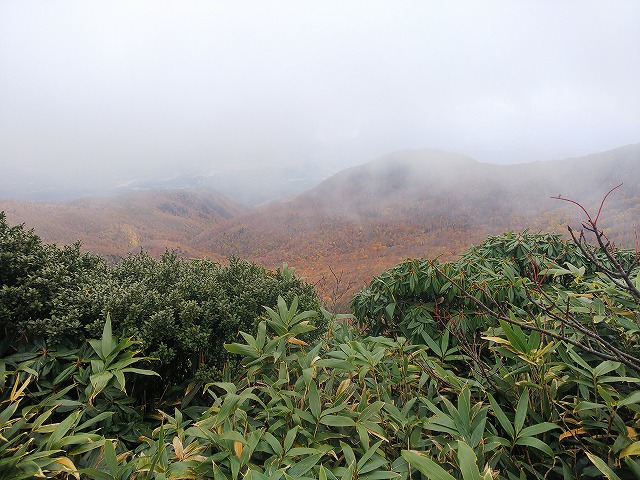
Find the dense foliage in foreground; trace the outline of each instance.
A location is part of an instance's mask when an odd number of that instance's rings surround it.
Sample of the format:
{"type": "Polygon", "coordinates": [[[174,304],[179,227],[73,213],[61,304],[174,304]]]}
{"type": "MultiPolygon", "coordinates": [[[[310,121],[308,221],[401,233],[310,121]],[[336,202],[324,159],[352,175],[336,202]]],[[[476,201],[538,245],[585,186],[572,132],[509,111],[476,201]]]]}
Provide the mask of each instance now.
{"type": "Polygon", "coordinates": [[[114,332],[138,340],[145,355],[157,359],[149,366],[163,377],[162,384],[147,380],[136,382],[135,389],[147,398],[159,395],[166,385],[175,385],[195,379],[222,379],[224,369],[234,360],[223,348],[223,344],[234,340],[239,330],[254,331],[264,305],[274,305],[280,295],[290,302],[296,295],[303,309],[319,310],[318,297],[312,286],[297,278],[290,267],[272,273],[259,266],[233,257],[227,266],[202,259],[184,259],[169,251],[157,260],[144,253],[128,256],[115,265],[109,265],[99,257],[81,252],[79,244],[62,247],[42,243],[36,235],[20,226],[7,226],[4,214],[0,211],[0,333],[14,343],[31,344],[37,340],[47,347],[65,345],[77,346],[77,340],[100,335],[107,313],[111,316],[114,332]]]}
{"type": "MultiPolygon", "coordinates": [[[[376,277],[351,303],[359,324],[368,330],[393,336],[404,335],[413,343],[424,344],[458,382],[470,390],[470,401],[481,414],[482,425],[471,445],[476,455],[504,476],[541,477],[549,473],[567,478],[605,475],[613,478],[612,469],[634,478],[640,474],[640,445],[636,429],[640,416],[640,272],[638,266],[638,252],[616,250],[605,243],[595,224],[584,224],[596,231],[596,246],[589,245],[582,237],[571,243],[554,234],[511,233],[487,238],[483,244],[473,247],[456,262],[441,264],[435,260],[408,260],[376,277]],[[527,459],[517,464],[518,451],[527,459]]],[[[447,421],[435,430],[456,436],[464,423],[447,421]]],[[[435,446],[429,450],[442,459],[442,448],[435,446]]],[[[443,376],[429,366],[432,376],[443,376]]]]}
{"type": "MultiPolygon", "coordinates": [[[[162,405],[150,416],[127,393],[134,381],[155,376],[139,366],[144,365],[136,341],[116,338],[107,319],[100,339],[54,347],[36,343],[4,342],[0,364],[0,445],[0,478],[29,478],[34,475],[99,479],[150,478],[279,479],[504,478],[640,478],[640,440],[636,429],[640,419],[640,384],[638,332],[640,295],[613,280],[582,251],[559,239],[523,233],[492,237],[452,264],[422,261],[406,262],[376,278],[353,302],[361,331],[344,318],[337,322],[325,311],[319,325],[329,325],[325,334],[313,340],[316,316],[295,297],[279,298],[242,333],[240,341],[224,345],[243,365],[231,382],[210,382],[195,390],[187,384],[180,402],[162,405]]],[[[594,257],[600,266],[614,268],[611,258],[640,286],[637,262],[633,254],[611,251],[615,256],[594,257]]]]}

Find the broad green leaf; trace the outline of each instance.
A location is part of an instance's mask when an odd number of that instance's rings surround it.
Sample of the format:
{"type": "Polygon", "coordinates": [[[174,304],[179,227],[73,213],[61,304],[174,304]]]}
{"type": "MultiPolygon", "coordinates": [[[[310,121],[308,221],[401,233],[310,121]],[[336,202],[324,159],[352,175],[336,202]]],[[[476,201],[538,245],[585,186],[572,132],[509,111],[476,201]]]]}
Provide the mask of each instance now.
{"type": "Polygon", "coordinates": [[[309,411],[296,408],[294,408],[294,415],[296,415],[310,424],[314,424],[316,423],[316,419],[309,411]]]}
{"type": "Polygon", "coordinates": [[[100,357],[104,360],[111,354],[115,347],[115,344],[112,333],[111,320],[109,313],[107,316],[106,321],[103,330],[101,341],[101,353],[100,357]]]}
{"type": "Polygon", "coordinates": [[[91,398],[96,397],[108,384],[113,377],[113,373],[106,371],[95,375],[91,375],[90,380],[93,387],[93,391],[91,394],[91,398]]]}
{"type": "Polygon", "coordinates": [[[525,389],[522,394],[518,402],[515,414],[514,423],[514,429],[517,436],[521,430],[524,424],[527,414],[529,406],[528,403],[529,397],[529,393],[527,389],[525,389]]]}
{"type": "Polygon", "coordinates": [[[348,468],[356,468],[356,458],[352,448],[348,444],[341,441],[340,445],[345,458],[345,462],[348,468]]]}
{"type": "Polygon", "coordinates": [[[545,422],[527,427],[522,430],[519,435],[523,437],[528,436],[532,436],[536,435],[555,429],[560,428],[559,426],[549,422],[545,422]]]}
{"type": "Polygon", "coordinates": [[[402,450],[401,455],[411,466],[415,468],[428,478],[432,480],[457,480],[439,465],[428,457],[417,451],[411,450],[402,450]]]}
{"type": "MultiPolygon", "coordinates": [[[[61,373],[56,376],[52,383],[55,385],[59,383],[63,380],[67,378],[71,373],[76,371],[78,367],[75,363],[64,369],[61,373]]],[[[0,377],[2,377],[2,372],[0,372],[0,377]]]]}
{"type": "Polygon", "coordinates": [[[133,373],[138,375],[155,376],[160,376],[157,372],[147,369],[143,369],[131,367],[127,368],[122,369],[122,373],[133,373]]]}
{"type": "Polygon", "coordinates": [[[216,426],[224,422],[235,409],[241,400],[240,396],[236,394],[227,394],[225,398],[221,408],[217,415],[215,426],[216,426]]]}
{"type": "Polygon", "coordinates": [[[323,465],[320,465],[318,479],[321,480],[337,480],[337,478],[330,470],[325,468],[323,465]]]}
{"type": "MultiPolygon", "coordinates": [[[[499,320],[501,326],[511,345],[515,351],[522,353],[528,353],[528,344],[527,337],[519,326],[510,324],[503,320],[499,320]]],[[[515,319],[513,312],[510,312],[510,316],[514,321],[515,319]]]]}
{"type": "Polygon", "coordinates": [[[316,453],[308,456],[293,465],[287,472],[291,477],[296,478],[300,477],[306,473],[315,466],[325,453],[316,453]]]}
{"type": "Polygon", "coordinates": [[[72,449],[70,449],[68,453],[71,455],[80,455],[98,448],[102,448],[104,444],[105,440],[101,439],[96,441],[90,442],[86,442],[72,449]]]}
{"type": "Polygon", "coordinates": [[[279,441],[269,432],[264,432],[263,437],[271,447],[275,454],[279,456],[281,456],[282,455],[284,451],[279,441]]]}
{"type": "Polygon", "coordinates": [[[357,369],[357,366],[352,363],[345,360],[327,358],[329,359],[322,359],[316,362],[316,367],[322,367],[334,369],[338,369],[350,371],[357,369]]]}
{"type": "Polygon", "coordinates": [[[238,389],[237,385],[231,382],[216,382],[208,384],[207,383],[207,387],[211,386],[215,386],[225,390],[226,393],[231,394],[236,394],[238,389]]]}
{"type": "Polygon", "coordinates": [[[229,480],[228,478],[216,463],[214,461],[213,466],[213,470],[214,480],[229,480]]]}
{"type": "Polygon", "coordinates": [[[81,433],[77,434],[67,435],[58,441],[58,446],[62,449],[74,445],[83,444],[100,441],[103,437],[97,434],[91,433],[81,433]]]}
{"type": "Polygon", "coordinates": [[[588,457],[593,464],[597,467],[600,472],[604,474],[607,479],[612,480],[620,480],[620,479],[607,464],[604,460],[589,452],[585,452],[588,457]]]}
{"type": "Polygon", "coordinates": [[[258,353],[259,348],[256,339],[251,335],[242,331],[238,332],[244,339],[247,344],[248,345],[258,353]]]}
{"type": "Polygon", "coordinates": [[[328,426],[339,427],[350,427],[355,426],[354,420],[349,417],[342,416],[338,415],[326,415],[320,418],[320,423],[328,426]]]}
{"type": "Polygon", "coordinates": [[[637,478],[635,479],[640,478],[640,465],[637,460],[632,459],[630,456],[627,456],[623,458],[624,461],[627,466],[635,476],[637,478]]]}
{"type": "Polygon", "coordinates": [[[287,453],[287,457],[300,457],[320,453],[324,454],[325,452],[317,448],[307,447],[292,447],[287,453]]]}
{"type": "Polygon", "coordinates": [[[387,322],[391,323],[392,321],[396,306],[396,304],[394,303],[389,303],[385,308],[385,310],[387,322]]]}
{"type": "Polygon", "coordinates": [[[315,418],[315,419],[319,419],[321,414],[321,402],[319,392],[315,381],[311,381],[309,385],[309,393],[308,391],[309,399],[309,405],[311,413],[315,418]]]}
{"type": "Polygon", "coordinates": [[[82,477],[83,478],[89,478],[93,480],[113,480],[114,476],[111,475],[99,470],[91,468],[86,468],[78,470],[82,477]]]}
{"type": "Polygon", "coordinates": [[[363,447],[364,448],[368,450],[369,448],[370,443],[369,438],[369,434],[366,428],[361,424],[357,423],[356,426],[356,430],[358,434],[359,439],[363,447]]]}
{"type": "MultiPolygon", "coordinates": [[[[355,471],[355,464],[352,463],[346,468],[342,471],[342,476],[341,474],[340,480],[351,480],[356,476],[355,471]]],[[[298,480],[296,479],[290,479],[293,480],[298,480]]]]}
{"type": "Polygon", "coordinates": [[[108,369],[112,371],[117,369],[121,369],[130,365],[138,362],[142,360],[143,359],[139,357],[125,358],[121,358],[121,357],[125,357],[122,354],[119,361],[112,363],[109,364],[108,369]]]}
{"type": "Polygon", "coordinates": [[[602,409],[606,408],[606,405],[597,403],[584,401],[580,401],[574,408],[575,413],[576,412],[585,411],[591,410],[602,409]]]}
{"type": "Polygon", "coordinates": [[[49,438],[46,443],[46,448],[47,450],[60,448],[58,446],[59,441],[67,434],[79,417],[81,413],[81,410],[76,410],[69,415],[57,425],[49,438]]]}
{"type": "MultiPolygon", "coordinates": [[[[0,422],[3,424],[7,422],[14,414],[19,406],[19,402],[13,401],[9,406],[2,411],[0,413],[0,422]]],[[[16,384],[13,385],[17,385],[17,382],[16,384]]]]}
{"type": "Polygon", "coordinates": [[[266,323],[265,321],[261,321],[258,325],[256,340],[257,346],[259,350],[262,350],[265,344],[266,340],[266,323]]]}
{"type": "Polygon", "coordinates": [[[386,441],[390,440],[387,438],[384,430],[379,424],[368,421],[361,424],[366,429],[368,433],[380,439],[386,441]]]}
{"type": "Polygon", "coordinates": [[[568,351],[568,353],[575,362],[586,370],[591,373],[593,371],[587,362],[571,348],[568,351]]]}
{"type": "Polygon", "coordinates": [[[399,478],[400,474],[393,471],[385,470],[377,470],[379,471],[374,471],[366,474],[362,476],[363,480],[387,480],[399,478]]]}
{"type": "Polygon", "coordinates": [[[367,477],[372,472],[380,470],[384,466],[388,464],[388,461],[384,458],[378,455],[376,455],[367,462],[361,467],[356,468],[358,474],[361,478],[365,476],[367,477]]]}
{"type": "Polygon", "coordinates": [[[624,399],[617,402],[618,407],[635,404],[640,404],[640,391],[636,391],[624,399]]]}
{"type": "Polygon", "coordinates": [[[238,432],[234,430],[230,430],[224,432],[219,435],[220,440],[227,440],[240,443],[244,445],[248,442],[247,441],[240,432],[238,432]]]}
{"type": "MultiPolygon", "coordinates": [[[[54,405],[38,416],[31,426],[31,429],[35,431],[49,418],[58,405],[54,405]]],[[[0,428],[8,419],[14,413],[18,406],[17,402],[11,405],[13,405],[12,411],[10,411],[11,415],[9,415],[6,419],[3,411],[0,415],[0,428]]]]}
{"type": "Polygon", "coordinates": [[[224,344],[224,348],[229,352],[233,354],[244,355],[242,356],[253,358],[257,358],[261,355],[256,351],[256,349],[250,346],[236,343],[230,344],[224,344]]]}
{"type": "Polygon", "coordinates": [[[437,357],[442,357],[444,352],[441,350],[441,346],[430,336],[425,332],[423,332],[421,336],[425,342],[437,357]]]}
{"type": "Polygon", "coordinates": [[[284,444],[284,450],[286,451],[290,450],[293,445],[298,432],[298,427],[296,426],[288,431],[285,437],[284,444]]]}
{"type": "Polygon", "coordinates": [[[620,367],[620,362],[616,362],[609,360],[607,360],[602,362],[594,368],[592,372],[595,377],[599,377],[605,375],[614,370],[620,367]]]}
{"type": "Polygon", "coordinates": [[[115,377],[116,381],[119,386],[119,388],[122,392],[126,392],[125,387],[125,378],[123,372],[119,370],[113,370],[112,372],[115,377]]]}
{"type": "Polygon", "coordinates": [[[539,439],[532,437],[520,437],[516,439],[515,445],[521,445],[530,447],[535,448],[549,455],[550,456],[554,456],[552,449],[545,443],[539,439]]]}
{"type": "Polygon", "coordinates": [[[104,455],[107,465],[109,472],[113,477],[117,477],[119,468],[118,467],[118,461],[117,461],[115,449],[113,444],[110,440],[106,440],[104,446],[104,455]]]}
{"type": "Polygon", "coordinates": [[[366,421],[381,410],[385,403],[381,401],[377,401],[367,406],[360,414],[358,418],[358,422],[362,422],[366,421]]]}
{"type": "MultiPolygon", "coordinates": [[[[376,451],[380,446],[383,442],[379,441],[374,444],[374,445],[370,447],[360,459],[357,463],[357,469],[359,473],[363,473],[361,471],[362,468],[366,463],[376,452],[376,451]]],[[[386,459],[385,462],[386,464],[386,459]]]]}
{"type": "Polygon", "coordinates": [[[472,448],[463,441],[458,441],[458,460],[462,474],[464,480],[481,480],[481,477],[479,469],[477,465],[477,458],[472,448]]]}
{"type": "Polygon", "coordinates": [[[637,441],[633,443],[624,448],[620,453],[619,457],[621,458],[632,455],[640,455],[640,441],[637,441]]]}

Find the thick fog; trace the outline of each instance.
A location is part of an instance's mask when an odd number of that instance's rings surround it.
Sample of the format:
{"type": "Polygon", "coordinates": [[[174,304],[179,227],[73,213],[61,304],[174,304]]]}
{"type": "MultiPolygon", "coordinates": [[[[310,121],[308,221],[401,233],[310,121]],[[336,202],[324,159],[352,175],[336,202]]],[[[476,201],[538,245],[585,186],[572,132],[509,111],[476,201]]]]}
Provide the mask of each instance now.
{"type": "Polygon", "coordinates": [[[60,187],[86,191],[179,175],[229,175],[267,182],[274,176],[319,178],[399,149],[428,147],[466,154],[482,162],[511,163],[584,155],[640,141],[640,1],[317,1],[68,1],[0,0],[0,198],[60,187]]]}

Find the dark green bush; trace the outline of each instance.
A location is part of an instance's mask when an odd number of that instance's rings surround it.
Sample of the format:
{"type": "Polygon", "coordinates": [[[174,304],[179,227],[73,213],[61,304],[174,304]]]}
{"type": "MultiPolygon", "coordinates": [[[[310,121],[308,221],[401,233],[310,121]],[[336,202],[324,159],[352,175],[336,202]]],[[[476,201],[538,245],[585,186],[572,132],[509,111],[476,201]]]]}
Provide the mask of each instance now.
{"type": "MultiPolygon", "coordinates": [[[[270,272],[261,267],[233,257],[228,266],[201,259],[184,259],[169,251],[157,260],[144,252],[126,257],[114,266],[109,266],[101,258],[81,252],[79,243],[62,248],[45,244],[31,231],[26,230],[21,226],[9,227],[3,213],[0,220],[0,326],[7,334],[20,335],[29,342],[41,337],[49,346],[99,336],[105,317],[110,313],[115,333],[141,340],[145,355],[159,359],[152,366],[163,378],[162,385],[139,385],[139,391],[160,393],[157,389],[195,379],[220,379],[226,366],[234,367],[231,357],[223,348],[224,343],[236,340],[239,331],[254,331],[264,306],[274,306],[279,295],[289,301],[297,295],[302,309],[319,310],[319,300],[313,286],[292,275],[292,270],[270,272]]],[[[322,328],[313,335],[322,335],[322,328]]]]}
{"type": "Polygon", "coordinates": [[[297,295],[304,309],[319,310],[319,300],[313,287],[297,278],[285,279],[281,272],[270,272],[259,266],[231,257],[229,265],[221,265],[208,260],[187,260],[179,258],[173,252],[166,252],[158,261],[143,253],[127,257],[114,267],[108,282],[101,281],[88,286],[86,308],[82,316],[92,336],[101,328],[99,319],[110,313],[116,330],[141,340],[145,348],[145,353],[160,360],[156,369],[166,381],[174,384],[195,378],[220,378],[224,367],[231,358],[223,348],[223,344],[236,339],[239,331],[254,331],[264,306],[275,305],[279,295],[289,300],[297,295]]]}
{"type": "Polygon", "coordinates": [[[24,334],[28,336],[35,331],[57,341],[78,335],[83,335],[83,326],[77,312],[78,306],[69,299],[80,297],[87,284],[105,276],[107,272],[106,263],[99,257],[81,252],[79,243],[60,248],[54,245],[44,244],[32,230],[27,230],[22,226],[8,226],[4,212],[0,212],[0,331],[9,336],[24,334]]]}
{"type": "MultiPolygon", "coordinates": [[[[555,275],[548,269],[570,265],[576,269],[584,269],[583,275],[597,279],[595,266],[586,259],[574,244],[553,233],[530,233],[526,231],[519,233],[510,232],[502,235],[490,236],[480,245],[473,246],[456,261],[441,263],[436,260],[408,259],[374,278],[369,285],[352,299],[351,308],[361,326],[373,334],[403,335],[415,342],[422,342],[422,335],[439,336],[443,330],[443,323],[453,319],[461,331],[471,332],[497,323],[479,307],[478,301],[492,307],[499,305],[529,309],[534,307],[531,297],[533,290],[551,290],[556,287],[567,288],[575,286],[573,275],[555,275]]],[[[614,253],[624,265],[630,265],[634,258],[633,252],[621,250],[614,253]]],[[[600,253],[599,260],[606,265],[610,262],[600,253]]],[[[585,292],[589,286],[585,283],[580,286],[585,292]]]]}

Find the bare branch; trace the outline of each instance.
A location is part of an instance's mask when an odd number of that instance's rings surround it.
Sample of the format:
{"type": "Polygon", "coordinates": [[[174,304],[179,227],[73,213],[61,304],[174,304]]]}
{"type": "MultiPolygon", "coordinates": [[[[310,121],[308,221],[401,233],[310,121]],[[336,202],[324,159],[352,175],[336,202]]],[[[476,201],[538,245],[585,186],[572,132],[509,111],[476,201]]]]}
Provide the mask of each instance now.
{"type": "Polygon", "coordinates": [[[593,225],[595,229],[595,227],[600,216],[602,209],[607,198],[612,192],[623,185],[623,182],[615,187],[612,188],[604,197],[600,205],[598,212],[594,221],[593,220],[593,225]]]}
{"type": "Polygon", "coordinates": [[[579,202],[561,197],[552,197],[560,200],[567,201],[576,205],[584,212],[587,217],[587,221],[583,223],[584,228],[588,231],[594,234],[597,243],[597,247],[590,248],[589,244],[584,236],[584,231],[580,232],[578,239],[569,225],[568,230],[575,244],[590,262],[595,266],[597,270],[603,273],[618,287],[628,292],[635,298],[637,302],[640,302],[640,291],[630,277],[633,269],[638,263],[639,258],[638,253],[638,239],[636,230],[636,254],[634,260],[626,271],[616,256],[613,244],[607,237],[602,230],[598,228],[597,223],[607,198],[611,193],[623,184],[619,184],[607,192],[602,201],[595,219],[587,211],[579,202]],[[612,265],[613,269],[607,267],[597,259],[595,252],[600,251],[612,265]]]}

